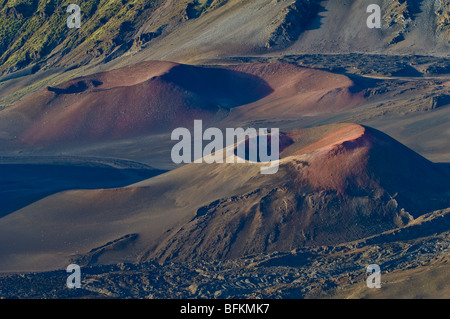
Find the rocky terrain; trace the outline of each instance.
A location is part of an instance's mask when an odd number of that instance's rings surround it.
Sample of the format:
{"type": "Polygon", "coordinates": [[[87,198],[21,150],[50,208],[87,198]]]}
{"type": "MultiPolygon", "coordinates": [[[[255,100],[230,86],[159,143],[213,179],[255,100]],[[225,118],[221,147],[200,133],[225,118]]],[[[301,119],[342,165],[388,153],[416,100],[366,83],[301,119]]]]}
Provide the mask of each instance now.
{"type": "Polygon", "coordinates": [[[68,0],[0,0],[0,298],[207,298],[449,298],[450,190],[450,57],[449,0],[382,0],[380,30],[366,27],[368,0],[161,0],[81,1],[82,28],[68,29],[66,24],[68,0]],[[250,139],[230,144],[232,161],[247,160],[242,163],[174,163],[171,152],[176,141],[170,136],[175,127],[192,128],[194,120],[202,120],[203,128],[267,128],[267,137],[273,140],[273,129],[279,128],[281,140],[277,174],[260,174],[267,163],[238,157],[237,148],[241,142],[249,149],[250,139]],[[67,289],[65,268],[73,262],[81,266],[82,288],[67,289]],[[381,266],[381,290],[366,287],[367,265],[381,266]]]}
{"type": "MultiPolygon", "coordinates": [[[[112,3],[105,1],[82,1],[81,6],[83,29],[68,29],[65,24],[67,16],[65,9],[71,1],[63,0],[4,0],[0,5],[0,21],[3,25],[1,39],[0,73],[5,74],[20,70],[30,73],[49,67],[76,68],[83,65],[107,62],[119,57],[137,53],[148,58],[160,59],[175,36],[188,46],[188,51],[194,54],[199,41],[208,46],[202,50],[205,56],[217,51],[222,56],[229,54],[226,47],[219,48],[219,39],[246,54],[278,51],[299,43],[302,47],[306,44],[317,48],[322,47],[322,52],[337,53],[346,47],[345,42],[338,44],[320,41],[315,45],[310,44],[316,33],[332,29],[330,35],[339,40],[356,33],[356,40],[366,32],[365,17],[367,4],[361,0],[357,1],[277,0],[264,0],[245,4],[235,0],[198,0],[164,1],[125,0],[112,3]],[[359,18],[343,20],[345,15],[359,18]],[[251,41],[246,40],[251,33],[255,35],[251,41]]],[[[383,24],[381,33],[375,36],[381,43],[371,43],[370,51],[381,52],[392,47],[392,51],[404,51],[402,42],[409,43],[426,38],[434,43],[435,48],[444,54],[448,49],[449,33],[448,1],[423,1],[387,1],[382,2],[383,24]]],[[[364,52],[366,45],[352,40],[353,52],[364,52]]],[[[182,62],[182,56],[189,59],[185,52],[178,51],[168,59],[182,62]]]]}
{"type": "Polygon", "coordinates": [[[369,298],[449,298],[448,285],[450,233],[449,209],[432,214],[413,226],[396,229],[379,236],[335,246],[321,246],[299,249],[284,253],[261,254],[224,261],[210,262],[204,261],[160,264],[153,262],[82,267],[82,289],[68,289],[65,285],[68,274],[64,271],[7,275],[0,276],[0,295],[4,298],[126,298],[154,299],[177,298],[224,299],[231,298],[369,298]],[[381,267],[382,289],[370,289],[366,288],[367,266],[375,263],[381,267]],[[435,228],[436,223],[440,225],[439,229],[435,228]]]}

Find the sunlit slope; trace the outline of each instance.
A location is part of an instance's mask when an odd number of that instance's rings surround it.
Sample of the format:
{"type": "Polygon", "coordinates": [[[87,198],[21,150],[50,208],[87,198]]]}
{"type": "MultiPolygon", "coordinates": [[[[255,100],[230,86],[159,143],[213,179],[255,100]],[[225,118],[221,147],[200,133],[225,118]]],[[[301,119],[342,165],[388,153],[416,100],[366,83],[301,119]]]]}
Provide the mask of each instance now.
{"type": "Polygon", "coordinates": [[[0,240],[5,243],[1,249],[1,270],[41,270],[61,267],[70,260],[85,264],[151,260],[155,258],[161,261],[173,260],[226,259],[252,254],[279,251],[289,251],[295,248],[313,245],[333,245],[374,235],[390,229],[404,226],[423,214],[450,206],[448,195],[449,178],[439,166],[428,161],[384,134],[375,130],[355,124],[338,124],[311,129],[288,132],[294,143],[282,150],[279,172],[272,175],[262,175],[259,168],[266,163],[224,164],[191,164],[128,187],[109,190],[91,190],[69,191],[53,195],[0,219],[0,240]]]}

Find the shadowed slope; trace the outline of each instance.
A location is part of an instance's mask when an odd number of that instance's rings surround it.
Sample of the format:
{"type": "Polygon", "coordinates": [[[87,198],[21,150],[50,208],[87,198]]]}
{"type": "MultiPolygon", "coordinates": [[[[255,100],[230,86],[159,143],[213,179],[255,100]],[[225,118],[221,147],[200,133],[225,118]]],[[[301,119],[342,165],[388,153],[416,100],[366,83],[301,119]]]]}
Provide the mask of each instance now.
{"type": "Polygon", "coordinates": [[[419,216],[437,209],[450,207],[450,178],[439,166],[428,161],[379,131],[354,124],[336,124],[305,130],[286,132],[289,142],[282,150],[279,171],[273,175],[262,175],[259,168],[267,163],[221,164],[191,164],[125,188],[109,190],[91,190],[69,191],[53,195],[0,219],[0,241],[9,243],[1,248],[0,269],[53,269],[74,260],[83,264],[107,263],[124,261],[171,260],[227,259],[252,254],[280,251],[289,251],[295,248],[314,245],[333,245],[371,236],[406,225],[419,216]]]}
{"type": "Polygon", "coordinates": [[[318,128],[309,131],[290,132],[291,136],[296,142],[283,151],[279,174],[285,176],[281,182],[256,186],[252,192],[218,200],[198,209],[196,217],[177,232],[169,236],[166,243],[152,255],[164,260],[228,259],[247,255],[280,251],[289,251],[298,247],[314,245],[333,245],[369,236],[405,225],[422,214],[450,206],[450,177],[440,168],[379,131],[361,126],[341,124],[318,128]]]}
{"type": "Polygon", "coordinates": [[[102,141],[142,135],[148,133],[166,132],[180,126],[190,126],[194,119],[202,119],[206,122],[218,120],[227,115],[228,108],[253,101],[270,93],[271,89],[261,78],[233,70],[194,67],[166,62],[141,62],[136,65],[72,80],[55,87],[49,87],[2,112],[0,119],[1,126],[7,134],[15,136],[26,144],[45,146],[61,143],[81,143],[102,141]]]}
{"type": "Polygon", "coordinates": [[[6,148],[23,145],[46,147],[64,144],[84,144],[172,131],[176,127],[191,127],[194,119],[201,119],[207,124],[216,123],[225,119],[233,107],[227,122],[231,127],[245,119],[289,118],[333,113],[353,107],[363,101],[363,95],[357,85],[346,76],[282,63],[260,63],[227,67],[198,67],[167,62],[147,61],[135,65],[71,80],[55,87],[49,87],[0,112],[0,135],[6,148]]]}
{"type": "Polygon", "coordinates": [[[89,189],[123,187],[132,183],[155,176],[164,172],[138,163],[117,160],[112,161],[88,158],[67,158],[63,160],[56,158],[21,158],[8,161],[4,159],[0,165],[0,218],[12,212],[16,211],[45,197],[68,189],[89,189]]]}

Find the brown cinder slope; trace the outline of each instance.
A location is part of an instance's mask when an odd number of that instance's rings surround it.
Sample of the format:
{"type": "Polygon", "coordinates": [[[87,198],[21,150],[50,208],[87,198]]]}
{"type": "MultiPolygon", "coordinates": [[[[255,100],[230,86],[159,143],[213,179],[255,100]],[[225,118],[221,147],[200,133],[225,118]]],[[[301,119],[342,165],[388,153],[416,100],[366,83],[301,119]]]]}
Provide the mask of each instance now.
{"type": "Polygon", "coordinates": [[[440,168],[379,131],[358,125],[339,124],[305,131],[291,132],[292,137],[298,141],[283,151],[280,170],[281,182],[269,183],[255,187],[253,191],[246,194],[217,200],[197,210],[196,216],[178,231],[170,235],[164,244],[150,256],[165,260],[227,259],[247,255],[280,251],[289,251],[295,248],[313,245],[333,245],[365,237],[405,225],[422,214],[436,209],[450,206],[449,178],[440,168]]]}
{"type": "Polygon", "coordinates": [[[314,245],[333,245],[363,238],[406,225],[419,216],[437,209],[450,207],[450,178],[440,166],[432,163],[386,135],[376,130],[356,124],[335,124],[285,133],[294,142],[282,150],[279,171],[272,175],[260,175],[260,168],[268,163],[220,164],[190,164],[128,187],[109,190],[84,190],[63,192],[53,195],[0,219],[0,242],[8,243],[0,248],[0,270],[44,270],[58,268],[74,260],[82,264],[103,264],[130,261],[144,261],[156,259],[160,261],[216,260],[277,251],[290,251],[296,248],[314,245]]]}
{"type": "Polygon", "coordinates": [[[336,113],[359,105],[364,101],[363,88],[346,76],[323,71],[300,67],[286,63],[255,63],[235,66],[203,67],[159,61],[147,61],[136,64],[71,80],[54,87],[48,87],[2,111],[0,115],[0,141],[5,148],[20,147],[48,147],[64,144],[84,144],[114,140],[170,131],[177,127],[191,127],[194,119],[202,119],[206,123],[216,123],[227,118],[227,123],[232,127],[241,121],[272,118],[289,119],[307,116],[336,113]]]}
{"type": "Polygon", "coordinates": [[[195,67],[168,62],[149,61],[139,63],[135,65],[71,80],[55,87],[50,87],[17,103],[0,114],[0,124],[4,134],[17,137],[19,141],[29,145],[46,146],[61,143],[78,143],[95,142],[137,136],[149,133],[167,132],[175,127],[192,125],[194,119],[202,119],[206,122],[220,120],[228,114],[229,108],[249,103],[271,93],[272,89],[261,79],[256,76],[235,70],[195,67]]]}

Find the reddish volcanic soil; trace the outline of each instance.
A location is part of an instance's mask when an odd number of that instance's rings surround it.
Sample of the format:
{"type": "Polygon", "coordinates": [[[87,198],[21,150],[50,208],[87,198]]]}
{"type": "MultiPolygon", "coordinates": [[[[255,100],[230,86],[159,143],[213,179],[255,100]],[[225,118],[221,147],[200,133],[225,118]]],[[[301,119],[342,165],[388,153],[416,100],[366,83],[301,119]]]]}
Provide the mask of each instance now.
{"type": "Polygon", "coordinates": [[[370,176],[367,175],[368,152],[371,147],[370,139],[364,127],[354,124],[349,124],[338,128],[323,138],[290,154],[290,156],[300,157],[309,163],[308,167],[303,170],[302,175],[314,189],[329,190],[335,191],[339,194],[345,194],[348,190],[350,183],[356,183],[358,187],[365,187],[371,184],[370,176]]]}
{"type": "Polygon", "coordinates": [[[122,138],[150,133],[165,132],[179,126],[188,127],[192,125],[194,119],[202,119],[206,122],[220,120],[228,114],[230,107],[245,104],[261,98],[273,91],[266,83],[255,76],[237,71],[215,68],[201,68],[167,62],[149,61],[115,70],[71,80],[56,87],[50,87],[18,103],[2,113],[2,127],[7,127],[25,143],[33,145],[50,145],[62,142],[91,142],[122,138]]]}
{"type": "Polygon", "coordinates": [[[286,133],[295,142],[283,150],[278,173],[259,184],[253,176],[253,191],[228,198],[221,198],[198,209],[195,218],[175,232],[168,235],[164,243],[151,256],[166,260],[226,259],[265,252],[286,251],[313,244],[336,244],[369,236],[405,225],[421,215],[450,206],[448,195],[450,178],[440,166],[430,162],[388,136],[374,129],[354,124],[335,124],[311,129],[286,133]]]}
{"type": "Polygon", "coordinates": [[[145,62],[138,65],[73,80],[56,87],[50,87],[27,99],[18,103],[1,115],[8,120],[16,123],[19,130],[16,134],[27,144],[38,145],[49,145],[61,142],[90,142],[135,136],[150,132],[158,132],[179,126],[185,126],[196,118],[202,118],[206,121],[225,116],[227,112],[214,102],[195,92],[189,91],[164,77],[166,73],[179,66],[172,63],[152,62],[145,62]]]}
{"type": "Polygon", "coordinates": [[[134,65],[71,80],[55,87],[49,87],[17,103],[0,114],[0,125],[4,130],[3,135],[9,135],[29,145],[46,146],[62,143],[86,143],[131,137],[152,133],[166,132],[180,126],[190,127],[195,119],[203,119],[206,124],[223,120],[234,107],[230,120],[238,119],[280,116],[285,117],[300,116],[334,112],[354,106],[362,99],[360,94],[352,92],[353,82],[347,77],[322,71],[314,70],[281,63],[253,64],[231,67],[198,67],[168,62],[148,61],[134,65]]]}
{"type": "Polygon", "coordinates": [[[306,180],[313,189],[320,190],[334,191],[345,196],[356,195],[363,190],[371,191],[382,188],[387,191],[396,201],[401,202],[404,208],[415,217],[427,210],[439,209],[449,204],[446,192],[449,187],[449,178],[440,166],[429,161],[405,146],[381,132],[371,128],[355,124],[337,124],[321,128],[327,133],[322,132],[320,127],[307,130],[295,131],[287,134],[296,142],[281,153],[281,157],[287,159],[291,156],[302,162],[301,176],[302,182],[306,180]],[[330,126],[335,129],[330,131],[330,126]]]}
{"type": "MultiPolygon", "coordinates": [[[[345,142],[355,140],[363,136],[365,132],[364,127],[356,124],[349,124],[349,125],[342,127],[331,133],[324,138],[305,147],[291,154],[292,155],[298,155],[310,152],[333,147],[334,145],[341,144],[345,142]]],[[[294,135],[296,139],[300,139],[302,135],[298,136],[294,135]]]]}
{"type": "Polygon", "coordinates": [[[235,258],[253,254],[285,251],[312,245],[334,245],[371,236],[409,224],[416,218],[435,210],[449,207],[450,178],[440,165],[432,163],[383,133],[365,126],[342,123],[284,133],[279,171],[272,175],[260,174],[260,167],[267,163],[219,164],[189,164],[153,178],[122,188],[104,190],[82,190],[61,192],[47,197],[5,217],[0,220],[0,237],[5,243],[13,236],[19,239],[0,249],[0,269],[50,269],[56,265],[65,265],[76,257],[87,263],[110,263],[119,260],[133,262],[157,259],[161,261],[212,260],[235,258]],[[138,238],[123,242],[122,238],[138,238]],[[122,244],[109,244],[118,241],[122,244]]]}

